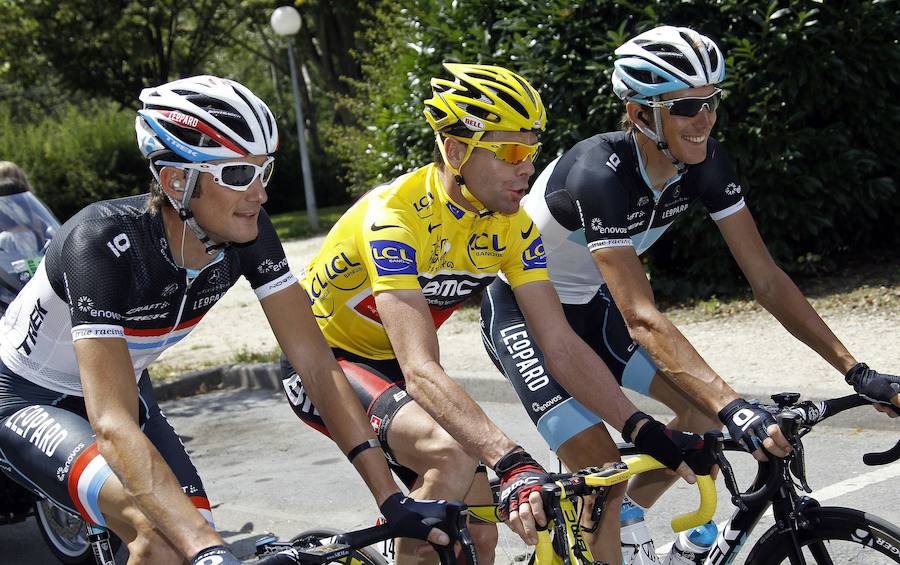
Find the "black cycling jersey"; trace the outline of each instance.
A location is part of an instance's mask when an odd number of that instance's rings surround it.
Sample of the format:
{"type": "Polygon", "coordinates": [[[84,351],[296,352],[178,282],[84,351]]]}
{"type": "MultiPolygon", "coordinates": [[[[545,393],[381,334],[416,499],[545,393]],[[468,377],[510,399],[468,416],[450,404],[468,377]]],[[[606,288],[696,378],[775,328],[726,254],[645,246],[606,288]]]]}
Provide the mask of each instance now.
{"type": "Polygon", "coordinates": [[[589,252],[609,247],[632,246],[639,255],[650,247],[675,220],[686,212],[693,201],[700,200],[716,222],[744,208],[742,190],[732,164],[723,146],[712,139],[708,139],[707,158],[701,163],[689,166],[685,173],[672,178],[661,192],[656,192],[649,187],[644,177],[640,156],[631,134],[623,131],[596,135],[580,142],[549,165],[539,176],[533,188],[523,201],[523,205],[541,232],[551,280],[564,303],[583,304],[591,300],[604,281],[589,252]]]}
{"type": "Polygon", "coordinates": [[[247,244],[229,246],[193,277],[172,259],[160,213],[148,213],[149,194],[91,204],[64,224],[55,238],[35,275],[10,306],[0,323],[0,358],[13,372],[43,387],[68,394],[82,395],[73,342],[84,338],[120,337],[127,341],[136,379],[164,350],[183,339],[241,275],[246,277],[260,300],[296,281],[288,266],[281,244],[266,212],[259,212],[259,238],[247,244]]]}

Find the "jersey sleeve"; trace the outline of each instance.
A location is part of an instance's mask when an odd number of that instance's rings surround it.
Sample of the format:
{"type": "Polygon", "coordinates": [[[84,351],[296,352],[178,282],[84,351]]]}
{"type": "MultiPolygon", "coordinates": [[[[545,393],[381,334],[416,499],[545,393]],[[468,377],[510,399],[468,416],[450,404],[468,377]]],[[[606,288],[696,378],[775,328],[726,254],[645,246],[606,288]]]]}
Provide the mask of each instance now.
{"type": "Polygon", "coordinates": [[[738,180],[733,163],[724,146],[710,138],[710,148],[708,158],[703,162],[701,177],[703,185],[700,194],[700,198],[713,220],[718,221],[735,213],[745,207],[745,201],[742,194],[743,190],[738,180]]]}
{"type": "Polygon", "coordinates": [[[87,221],[72,230],[63,244],[60,256],[65,299],[69,306],[71,317],[71,329],[73,341],[86,338],[125,338],[122,322],[133,275],[127,255],[134,252],[133,245],[139,243],[131,240],[135,236],[120,226],[98,221],[87,221]]]}
{"type": "Polygon", "coordinates": [[[618,179],[614,171],[602,164],[584,162],[574,166],[567,177],[565,190],[571,199],[574,210],[583,228],[587,247],[591,251],[611,247],[624,247],[633,245],[632,240],[628,234],[627,210],[628,206],[627,191],[618,179]]]}
{"type": "Polygon", "coordinates": [[[547,260],[542,239],[538,228],[524,210],[520,211],[512,216],[508,239],[508,251],[504,256],[500,269],[512,288],[534,281],[549,280],[547,269],[547,260]]]}
{"type": "Polygon", "coordinates": [[[364,218],[360,254],[363,258],[370,279],[373,294],[384,290],[420,290],[418,261],[421,250],[415,227],[411,222],[417,221],[394,209],[373,203],[364,218]]]}
{"type": "Polygon", "coordinates": [[[282,245],[269,216],[265,211],[261,209],[258,220],[258,238],[248,245],[240,247],[239,252],[243,277],[247,279],[259,301],[275,293],[288,287],[297,280],[290,268],[282,245]]]}

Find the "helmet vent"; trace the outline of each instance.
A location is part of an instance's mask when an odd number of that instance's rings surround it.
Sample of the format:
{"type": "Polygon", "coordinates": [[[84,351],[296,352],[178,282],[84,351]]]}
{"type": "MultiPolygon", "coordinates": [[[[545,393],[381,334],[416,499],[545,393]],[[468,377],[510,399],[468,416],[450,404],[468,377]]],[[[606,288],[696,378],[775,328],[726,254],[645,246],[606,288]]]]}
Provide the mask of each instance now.
{"type": "Polygon", "coordinates": [[[231,105],[207,95],[189,92],[185,92],[184,95],[190,102],[201,108],[219,120],[244,140],[253,141],[254,137],[252,133],[241,114],[231,105]]]}

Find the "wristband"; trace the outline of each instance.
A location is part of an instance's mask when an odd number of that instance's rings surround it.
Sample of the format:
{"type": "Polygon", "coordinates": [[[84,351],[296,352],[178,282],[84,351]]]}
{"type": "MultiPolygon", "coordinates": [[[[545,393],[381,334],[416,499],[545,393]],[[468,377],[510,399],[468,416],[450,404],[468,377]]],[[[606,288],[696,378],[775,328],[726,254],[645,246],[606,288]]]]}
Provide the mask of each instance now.
{"type": "Polygon", "coordinates": [[[622,438],[630,443],[634,443],[632,436],[637,423],[644,419],[650,420],[653,418],[641,411],[637,411],[629,417],[625,422],[621,431],[622,438]]]}
{"type": "Polygon", "coordinates": [[[352,463],[355,458],[362,452],[368,449],[373,448],[381,448],[381,443],[376,439],[369,439],[352,448],[346,455],[347,459],[352,463]]]}
{"type": "Polygon", "coordinates": [[[493,469],[496,475],[500,477],[508,471],[524,462],[528,462],[533,460],[529,454],[523,449],[521,445],[516,445],[506,453],[493,465],[493,469]]]}

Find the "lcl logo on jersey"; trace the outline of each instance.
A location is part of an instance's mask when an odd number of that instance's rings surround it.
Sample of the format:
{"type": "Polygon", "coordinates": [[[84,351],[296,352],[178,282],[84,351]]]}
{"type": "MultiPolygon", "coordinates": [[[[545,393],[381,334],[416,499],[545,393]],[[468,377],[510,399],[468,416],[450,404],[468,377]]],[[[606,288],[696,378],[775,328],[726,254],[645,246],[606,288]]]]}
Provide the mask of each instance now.
{"type": "Polygon", "coordinates": [[[488,268],[499,264],[499,262],[495,262],[490,265],[483,265],[479,263],[479,259],[488,258],[501,258],[507,247],[501,244],[500,237],[496,234],[484,233],[471,235],[468,242],[468,255],[472,263],[480,269],[488,268]]]}
{"type": "Polygon", "coordinates": [[[378,274],[383,275],[410,274],[417,275],[416,256],[416,252],[414,248],[407,244],[401,242],[390,240],[373,240],[370,244],[373,260],[378,274]]]}
{"type": "Polygon", "coordinates": [[[522,259],[524,270],[543,268],[547,268],[547,260],[542,239],[539,235],[522,254],[522,259]]]}
{"type": "Polygon", "coordinates": [[[362,286],[368,278],[361,263],[348,258],[346,254],[342,252],[332,257],[330,261],[325,261],[318,265],[316,271],[309,279],[308,288],[313,299],[318,299],[329,285],[341,290],[354,290],[362,286]]]}
{"type": "Polygon", "coordinates": [[[416,211],[418,216],[423,219],[430,217],[433,213],[432,203],[433,201],[433,195],[429,192],[417,201],[413,202],[413,206],[416,211]]]}

